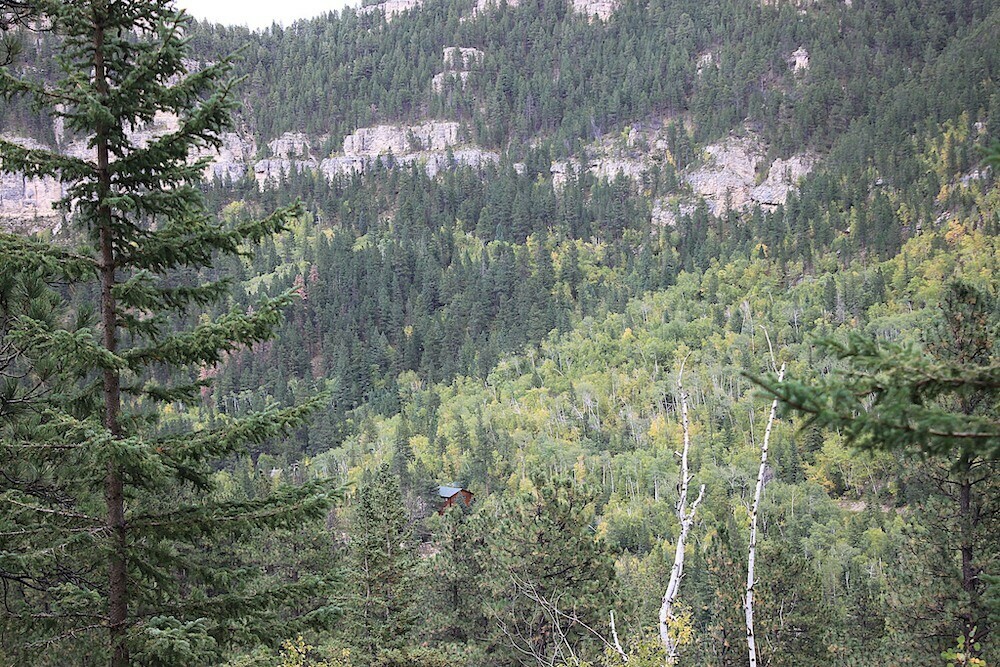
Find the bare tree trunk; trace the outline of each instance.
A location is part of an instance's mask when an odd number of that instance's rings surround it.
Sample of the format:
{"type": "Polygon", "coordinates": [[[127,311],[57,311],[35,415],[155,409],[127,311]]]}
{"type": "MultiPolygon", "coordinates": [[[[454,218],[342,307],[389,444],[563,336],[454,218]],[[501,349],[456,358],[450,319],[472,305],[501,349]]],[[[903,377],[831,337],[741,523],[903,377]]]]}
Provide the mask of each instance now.
{"type": "MultiPolygon", "coordinates": [[[[130,660],[127,639],[127,616],[128,596],[127,587],[126,530],[123,475],[120,464],[113,460],[108,460],[105,482],[106,523],[112,543],[108,557],[108,623],[111,652],[110,667],[128,667],[130,660]]],[[[117,351],[117,324],[116,304],[113,290],[116,283],[116,263],[113,244],[112,211],[106,202],[111,193],[109,142],[110,129],[102,122],[96,132],[97,169],[99,202],[97,220],[99,228],[100,271],[101,283],[100,314],[103,331],[103,345],[111,354],[117,351]]],[[[114,438],[122,438],[123,432],[120,423],[121,398],[119,372],[107,367],[103,372],[104,426],[114,438]]],[[[104,16],[97,16],[94,37],[94,70],[95,86],[99,94],[106,97],[109,91],[104,59],[104,16]]]]}
{"type": "Polygon", "coordinates": [[[675,620],[673,605],[679,593],[679,587],[683,572],[686,539],[694,519],[696,510],[704,495],[705,486],[701,485],[698,497],[688,510],[687,503],[688,488],[692,476],[689,472],[688,459],[690,444],[690,433],[688,415],[687,397],[682,385],[683,364],[678,376],[677,385],[681,401],[682,412],[683,444],[679,477],[679,495],[676,511],[680,527],[670,579],[665,593],[663,597],[659,615],[659,629],[660,637],[666,651],[666,665],[673,665],[677,664],[679,645],[670,632],[670,623],[675,620]]]}
{"type": "Polygon", "coordinates": [[[614,610],[609,610],[610,622],[610,627],[612,634],[614,648],[621,658],[623,662],[628,662],[629,658],[620,641],[616,626],[614,610]]]}
{"type": "Polygon", "coordinates": [[[962,587],[969,600],[969,608],[962,618],[965,646],[971,651],[975,651],[974,646],[983,628],[977,628],[973,610],[978,607],[978,572],[974,562],[974,548],[975,522],[972,495],[973,480],[971,470],[971,455],[964,454],[957,467],[959,478],[959,524],[962,582],[962,587]]]}
{"type": "MultiPolygon", "coordinates": [[[[749,662],[750,667],[757,667],[756,639],[754,633],[753,616],[753,599],[755,582],[755,566],[758,511],[764,483],[764,478],[767,460],[769,440],[776,414],[778,399],[774,398],[772,404],[761,448],[761,459],[756,484],[754,499],[751,510],[751,523],[746,588],[744,604],[749,662]]],[[[783,363],[777,377],[779,384],[783,379],[785,367],[783,363]]]]}

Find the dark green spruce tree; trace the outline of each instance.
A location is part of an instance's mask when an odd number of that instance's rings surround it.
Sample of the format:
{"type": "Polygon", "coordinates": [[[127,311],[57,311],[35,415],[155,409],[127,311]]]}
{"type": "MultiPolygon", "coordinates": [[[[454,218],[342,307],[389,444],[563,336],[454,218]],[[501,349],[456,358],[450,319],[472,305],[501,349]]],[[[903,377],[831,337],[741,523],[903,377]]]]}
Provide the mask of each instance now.
{"type": "Polygon", "coordinates": [[[261,221],[217,222],[206,213],[199,186],[206,164],[195,157],[219,145],[233,113],[229,60],[190,73],[185,64],[187,18],[166,0],[19,1],[19,9],[60,38],[57,81],[43,81],[15,64],[0,69],[0,91],[5,99],[26,99],[51,119],[61,118],[69,135],[87,140],[87,155],[72,157],[0,140],[0,159],[4,172],[58,179],[67,193],[61,204],[75,231],[76,247],[59,247],[10,235],[0,236],[0,254],[4,259],[3,398],[0,407],[0,571],[5,599],[0,617],[0,658],[11,664],[215,665],[230,645],[294,631],[290,624],[316,616],[325,606],[306,576],[290,587],[257,588],[248,570],[216,555],[249,535],[323,516],[336,494],[324,481],[289,486],[251,501],[212,501],[214,462],[301,425],[318,401],[215,422],[214,427],[191,430],[163,422],[163,408],[191,405],[199,401],[199,372],[223,361],[226,353],[270,339],[290,296],[261,301],[250,313],[232,309],[211,321],[186,327],[194,310],[225,301],[229,283],[212,279],[211,266],[217,256],[241,254],[247,246],[281,230],[296,208],[283,209],[261,221]],[[136,132],[164,113],[178,118],[177,129],[142,141],[136,132]]]}
{"type": "Polygon", "coordinates": [[[387,464],[383,465],[370,481],[364,482],[359,490],[352,524],[349,562],[351,582],[350,623],[350,640],[356,647],[362,664],[392,664],[399,659],[399,652],[406,648],[417,618],[415,594],[417,560],[413,532],[403,504],[398,480],[387,464]]]}

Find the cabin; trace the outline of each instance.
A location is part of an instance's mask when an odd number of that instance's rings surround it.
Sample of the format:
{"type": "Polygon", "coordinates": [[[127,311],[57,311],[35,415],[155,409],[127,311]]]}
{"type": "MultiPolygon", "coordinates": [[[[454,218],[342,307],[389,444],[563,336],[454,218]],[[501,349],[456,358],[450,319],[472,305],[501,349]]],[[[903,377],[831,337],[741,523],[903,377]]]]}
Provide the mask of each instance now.
{"type": "Polygon", "coordinates": [[[444,501],[438,513],[442,515],[445,510],[458,502],[462,502],[465,507],[470,507],[475,495],[463,487],[449,486],[438,486],[438,495],[444,501]]]}

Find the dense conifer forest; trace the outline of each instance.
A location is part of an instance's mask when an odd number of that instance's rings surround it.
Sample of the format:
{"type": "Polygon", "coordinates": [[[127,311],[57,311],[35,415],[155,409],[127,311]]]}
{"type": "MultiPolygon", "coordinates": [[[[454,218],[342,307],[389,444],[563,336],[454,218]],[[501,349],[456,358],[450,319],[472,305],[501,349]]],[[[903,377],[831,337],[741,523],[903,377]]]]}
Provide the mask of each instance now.
{"type": "Polygon", "coordinates": [[[1000,3],[989,0],[623,0],[603,19],[556,0],[428,0],[403,12],[350,9],[258,32],[178,17],[169,0],[22,1],[0,4],[0,170],[17,185],[42,175],[63,182],[66,207],[27,234],[0,233],[0,665],[301,666],[634,666],[995,665],[1000,659],[1000,353],[995,344],[1000,326],[1000,3]],[[753,187],[769,183],[768,164],[811,164],[780,200],[710,201],[696,181],[727,149],[747,143],[760,153],[749,169],[753,187]],[[324,173],[320,159],[350,157],[363,128],[407,127],[410,153],[387,149],[357,168],[324,173]],[[201,178],[212,151],[227,150],[229,132],[255,151],[238,169],[201,178]],[[430,122],[458,124],[438,169],[412,128],[430,122]],[[133,134],[166,114],[181,119],[158,139],[133,134]],[[459,159],[470,146],[490,159],[459,159]]]}

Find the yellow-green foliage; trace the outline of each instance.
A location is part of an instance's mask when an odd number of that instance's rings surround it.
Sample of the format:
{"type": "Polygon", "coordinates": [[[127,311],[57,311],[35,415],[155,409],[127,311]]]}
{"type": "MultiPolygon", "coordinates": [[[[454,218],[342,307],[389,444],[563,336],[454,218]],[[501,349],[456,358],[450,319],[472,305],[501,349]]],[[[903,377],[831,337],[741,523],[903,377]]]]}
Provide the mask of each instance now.
{"type": "Polygon", "coordinates": [[[301,635],[293,639],[289,639],[283,642],[276,667],[352,667],[350,649],[342,648],[332,656],[319,657],[317,648],[307,643],[301,635]]]}

